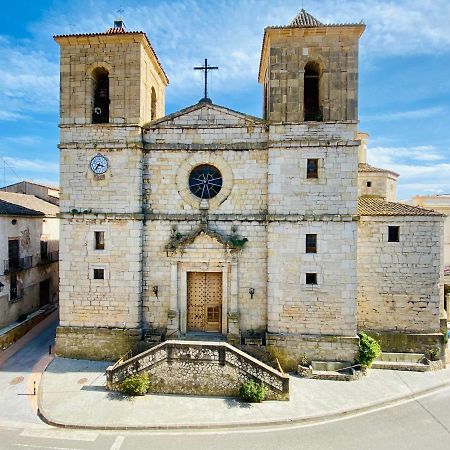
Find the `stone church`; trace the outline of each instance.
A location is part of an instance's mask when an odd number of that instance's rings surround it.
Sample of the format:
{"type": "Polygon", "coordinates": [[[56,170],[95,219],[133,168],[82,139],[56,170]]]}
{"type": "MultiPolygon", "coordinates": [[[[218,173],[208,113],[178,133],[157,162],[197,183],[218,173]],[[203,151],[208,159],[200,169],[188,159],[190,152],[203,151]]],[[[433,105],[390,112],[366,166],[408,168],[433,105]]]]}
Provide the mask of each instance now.
{"type": "Polygon", "coordinates": [[[365,159],[367,136],[358,132],[358,44],[365,24],[324,24],[303,10],[288,26],[268,26],[264,31],[258,79],[263,88],[263,118],[254,117],[215,104],[208,98],[171,115],[165,115],[165,89],[170,82],[145,32],[127,31],[120,20],[106,32],[54,36],[61,49],[60,153],[61,157],[60,325],[57,331],[57,354],[69,357],[100,359],[119,358],[148,333],[160,331],[166,339],[195,337],[227,340],[235,344],[248,333],[260,333],[266,346],[275,347],[294,360],[302,355],[321,360],[353,361],[358,351],[358,330],[377,335],[386,351],[422,351],[444,343],[439,320],[444,317],[441,276],[441,235],[443,216],[436,212],[395,203],[396,173],[369,166],[365,159]]]}

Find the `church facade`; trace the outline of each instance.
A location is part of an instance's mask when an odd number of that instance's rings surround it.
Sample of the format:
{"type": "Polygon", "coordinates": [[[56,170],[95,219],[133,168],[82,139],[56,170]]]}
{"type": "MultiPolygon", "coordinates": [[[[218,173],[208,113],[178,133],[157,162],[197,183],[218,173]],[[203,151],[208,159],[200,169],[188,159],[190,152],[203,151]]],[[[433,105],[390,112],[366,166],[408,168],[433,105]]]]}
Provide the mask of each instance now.
{"type": "Polygon", "coordinates": [[[294,360],[304,354],[313,359],[354,361],[358,350],[358,330],[371,331],[388,344],[395,341],[396,332],[409,337],[400,344],[416,351],[443,344],[440,265],[442,216],[434,212],[395,203],[396,174],[369,166],[364,159],[366,137],[358,133],[358,41],[365,28],[363,24],[325,25],[302,10],[289,26],[265,28],[258,76],[264,92],[263,118],[253,117],[212,103],[210,98],[165,117],[164,97],[168,79],[145,33],[126,31],[121,21],[104,33],[55,36],[61,48],[61,161],[60,326],[57,332],[57,353],[64,356],[98,359],[118,359],[149,332],[162,332],[166,339],[193,336],[224,337],[237,344],[245,334],[260,333],[268,347],[275,347],[294,360]]]}

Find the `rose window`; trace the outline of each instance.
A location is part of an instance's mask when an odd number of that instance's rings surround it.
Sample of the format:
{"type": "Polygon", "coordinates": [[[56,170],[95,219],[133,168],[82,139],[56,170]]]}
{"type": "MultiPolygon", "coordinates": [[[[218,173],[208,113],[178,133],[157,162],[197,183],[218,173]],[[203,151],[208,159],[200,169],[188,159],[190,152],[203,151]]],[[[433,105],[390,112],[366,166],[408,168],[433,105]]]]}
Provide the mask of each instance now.
{"type": "Polygon", "coordinates": [[[207,164],[203,164],[193,169],[189,177],[189,187],[193,195],[201,199],[209,199],[215,197],[220,191],[222,187],[222,176],[220,172],[216,167],[207,164]]]}

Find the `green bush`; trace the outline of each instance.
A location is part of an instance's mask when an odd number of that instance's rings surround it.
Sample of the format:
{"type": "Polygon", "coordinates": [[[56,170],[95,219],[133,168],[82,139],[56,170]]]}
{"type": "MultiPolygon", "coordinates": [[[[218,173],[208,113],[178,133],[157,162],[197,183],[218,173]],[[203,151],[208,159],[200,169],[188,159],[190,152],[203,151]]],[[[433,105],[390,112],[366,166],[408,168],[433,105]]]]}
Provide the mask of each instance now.
{"type": "Polygon", "coordinates": [[[247,381],[242,384],[239,390],[239,395],[244,401],[252,403],[259,403],[263,401],[266,397],[268,391],[267,387],[260,383],[252,381],[247,381]]]}
{"type": "Polygon", "coordinates": [[[150,385],[150,381],[147,373],[140,373],[142,374],[132,375],[125,378],[121,384],[121,392],[127,395],[136,396],[141,395],[145,395],[148,390],[150,385]]]}
{"type": "Polygon", "coordinates": [[[428,353],[428,359],[432,361],[436,361],[440,359],[441,351],[440,347],[439,346],[435,346],[437,347],[430,348],[427,353],[428,353]]]}
{"type": "Polygon", "coordinates": [[[370,368],[373,362],[381,353],[381,348],[379,344],[376,340],[364,333],[359,333],[359,349],[358,362],[362,367],[366,367],[370,368]]]}

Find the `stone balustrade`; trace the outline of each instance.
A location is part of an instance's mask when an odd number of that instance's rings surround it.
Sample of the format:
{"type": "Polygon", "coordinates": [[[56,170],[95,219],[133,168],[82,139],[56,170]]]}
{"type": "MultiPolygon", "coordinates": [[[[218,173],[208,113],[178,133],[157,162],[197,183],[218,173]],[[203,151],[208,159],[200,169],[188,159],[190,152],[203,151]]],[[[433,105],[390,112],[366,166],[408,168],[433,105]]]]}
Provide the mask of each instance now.
{"type": "Polygon", "coordinates": [[[128,376],[144,372],[148,373],[150,377],[150,393],[167,393],[197,395],[237,396],[241,384],[246,381],[253,380],[263,383],[268,389],[267,399],[289,400],[289,376],[281,373],[227,343],[215,342],[166,341],[140,354],[107,369],[107,387],[112,390],[118,390],[122,381],[128,376]]]}

